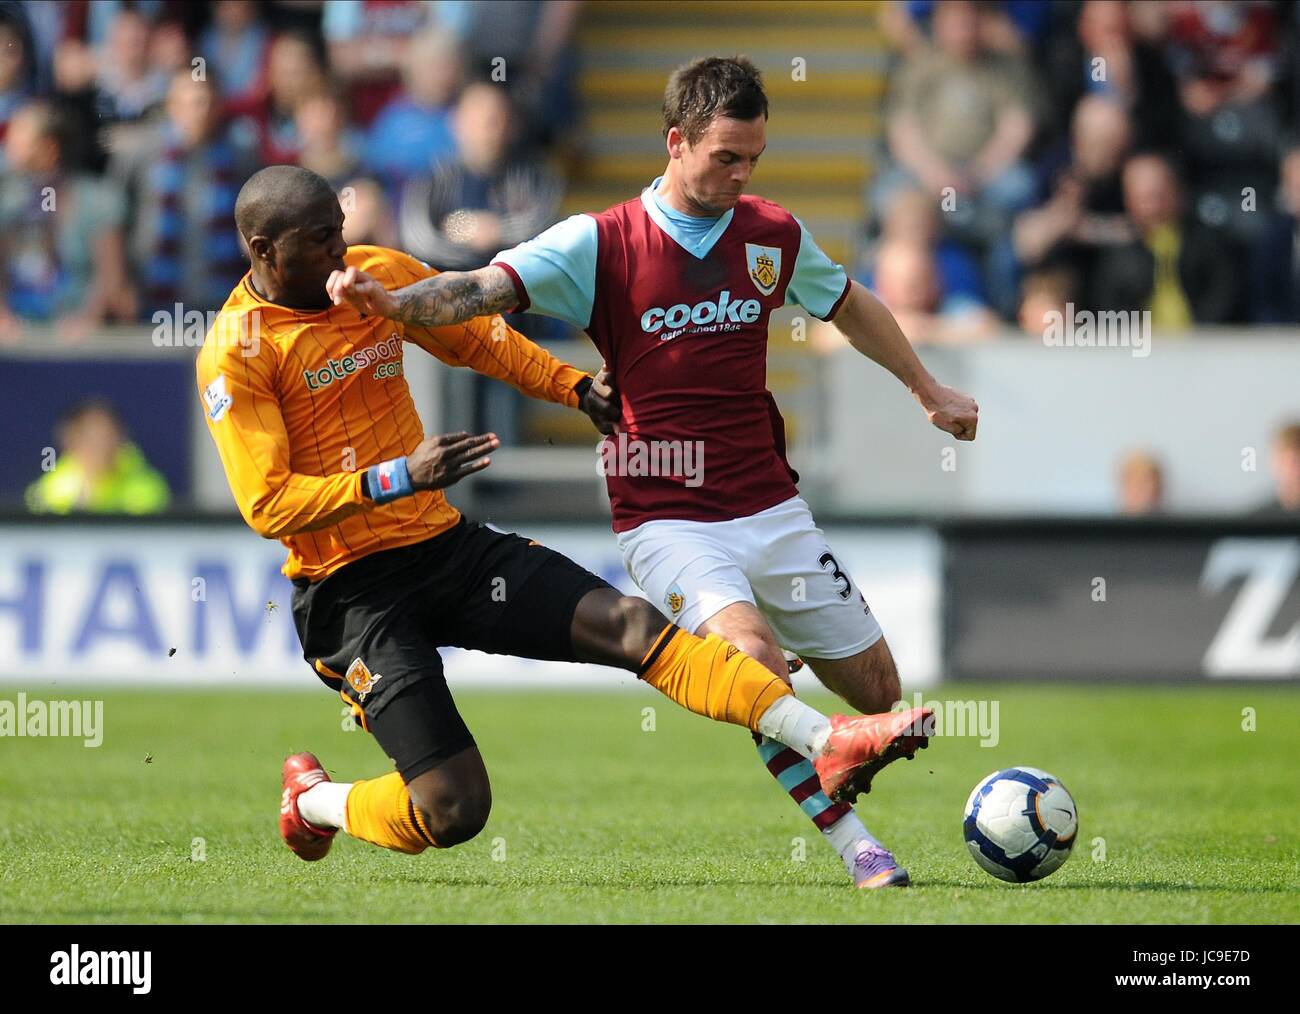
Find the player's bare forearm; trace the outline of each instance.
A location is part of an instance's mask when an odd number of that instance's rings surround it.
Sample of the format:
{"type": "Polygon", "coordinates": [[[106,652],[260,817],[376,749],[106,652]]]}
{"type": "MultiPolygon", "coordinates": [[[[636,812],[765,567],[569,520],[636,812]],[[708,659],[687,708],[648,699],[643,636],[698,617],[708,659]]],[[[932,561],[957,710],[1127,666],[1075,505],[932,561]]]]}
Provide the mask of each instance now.
{"type": "Polygon", "coordinates": [[[512,281],[504,269],[491,266],[469,272],[446,272],[392,292],[396,305],[395,319],[408,323],[433,327],[460,323],[477,316],[491,315],[513,308],[519,302],[512,281]]]}
{"type": "Polygon", "coordinates": [[[921,397],[938,387],[938,383],[920,361],[911,344],[888,309],[864,286],[854,280],[849,294],[833,322],[855,349],[889,371],[914,394],[921,397]]]}
{"type": "Polygon", "coordinates": [[[333,270],[326,283],[326,290],[336,305],[348,302],[363,314],[374,314],[414,325],[437,327],[461,323],[479,316],[488,316],[515,307],[518,300],[511,278],[503,268],[491,266],[467,272],[445,272],[405,287],[389,291],[370,275],[351,266],[343,270],[333,270]]]}
{"type": "Polygon", "coordinates": [[[854,280],[849,294],[833,322],[855,349],[893,374],[917,398],[933,425],[962,440],[974,440],[978,421],[978,407],[973,399],[938,382],[922,363],[891,313],[873,294],[854,280]]]}

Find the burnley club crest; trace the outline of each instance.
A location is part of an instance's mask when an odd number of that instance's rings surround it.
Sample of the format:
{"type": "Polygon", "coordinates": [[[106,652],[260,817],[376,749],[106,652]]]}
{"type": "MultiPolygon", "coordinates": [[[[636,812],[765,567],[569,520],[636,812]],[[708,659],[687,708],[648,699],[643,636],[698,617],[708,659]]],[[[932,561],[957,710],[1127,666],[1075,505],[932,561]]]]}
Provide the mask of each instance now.
{"type": "Polygon", "coordinates": [[[762,295],[770,295],[774,290],[780,275],[781,265],[781,249],[746,243],[745,245],[748,274],[762,295]]]}

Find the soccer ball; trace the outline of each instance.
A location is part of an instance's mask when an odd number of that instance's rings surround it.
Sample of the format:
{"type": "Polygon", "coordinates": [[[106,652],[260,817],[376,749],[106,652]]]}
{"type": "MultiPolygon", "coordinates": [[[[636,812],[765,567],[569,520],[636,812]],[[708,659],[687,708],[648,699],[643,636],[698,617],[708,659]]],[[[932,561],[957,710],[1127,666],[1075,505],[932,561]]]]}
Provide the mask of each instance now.
{"type": "Polygon", "coordinates": [[[995,877],[1009,882],[1028,882],[1042,879],[1058,869],[1070,855],[1078,829],[1077,808],[1072,796],[1056,778],[1044,771],[1031,767],[1020,766],[995,772],[978,783],[966,803],[963,824],[964,838],[976,864],[995,877]]]}

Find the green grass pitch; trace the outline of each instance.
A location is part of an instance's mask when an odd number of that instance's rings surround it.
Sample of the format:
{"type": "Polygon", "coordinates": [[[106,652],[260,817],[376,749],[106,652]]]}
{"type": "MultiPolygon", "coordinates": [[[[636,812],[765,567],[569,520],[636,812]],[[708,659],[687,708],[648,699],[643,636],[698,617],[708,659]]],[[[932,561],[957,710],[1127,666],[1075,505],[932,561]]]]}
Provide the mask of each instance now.
{"type": "MultiPolygon", "coordinates": [[[[984,749],[975,738],[940,737],[912,763],[900,762],[883,772],[858,812],[911,870],[915,888],[871,893],[853,891],[838,859],[760,766],[747,733],[687,714],[651,692],[464,692],[457,698],[487,760],[496,798],[492,818],[479,838],[452,850],[407,857],[341,837],[324,862],[303,864],[282,845],[276,829],[280,761],[291,750],[313,749],[337,780],[379,775],[392,768],[367,733],[342,730],[341,703],[324,692],[76,691],[59,682],[57,697],[104,700],[104,744],[91,750],[72,740],[0,738],[0,922],[1175,922],[1300,922],[1300,693],[1285,687],[1070,688],[945,685],[926,697],[999,701],[1001,743],[984,749]],[[1080,840],[1065,867],[1038,885],[1006,886],[977,869],[961,841],[960,816],[968,792],[985,773],[1017,763],[1044,767],[1065,781],[1081,808],[1080,840]],[[1258,731],[1243,731],[1243,708],[1253,708],[1258,731]],[[654,731],[642,731],[649,707],[655,708],[654,731]]],[[[810,696],[819,707],[834,709],[830,696],[810,696]]]]}

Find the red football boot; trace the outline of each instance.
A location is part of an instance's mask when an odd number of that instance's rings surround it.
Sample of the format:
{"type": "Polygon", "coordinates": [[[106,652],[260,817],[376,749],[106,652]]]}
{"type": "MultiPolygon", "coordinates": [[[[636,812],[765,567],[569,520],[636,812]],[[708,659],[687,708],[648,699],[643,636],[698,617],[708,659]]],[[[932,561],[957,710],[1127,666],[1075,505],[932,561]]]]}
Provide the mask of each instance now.
{"type": "Polygon", "coordinates": [[[282,799],[280,811],[280,832],[287,846],[304,861],[315,861],[324,857],[329,851],[337,830],[319,828],[305,821],[299,813],[297,798],[300,794],[320,782],[331,780],[318,759],[310,751],[287,756],[282,768],[282,799]]]}
{"type": "Polygon", "coordinates": [[[928,737],[933,729],[933,708],[925,707],[872,715],[851,717],[840,715],[831,716],[832,731],[822,754],[812,762],[824,790],[833,802],[852,802],[859,794],[869,793],[873,776],[883,767],[900,757],[912,759],[917,749],[928,747],[928,737]]]}

